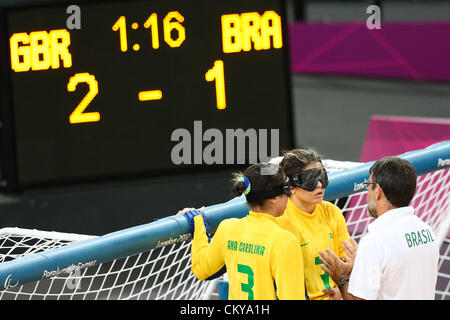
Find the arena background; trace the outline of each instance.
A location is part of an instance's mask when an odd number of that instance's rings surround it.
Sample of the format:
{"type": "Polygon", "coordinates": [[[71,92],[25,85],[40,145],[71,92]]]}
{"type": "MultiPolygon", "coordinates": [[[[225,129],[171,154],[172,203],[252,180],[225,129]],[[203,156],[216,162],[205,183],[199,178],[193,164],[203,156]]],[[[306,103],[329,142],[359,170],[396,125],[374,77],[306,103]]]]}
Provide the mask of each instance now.
{"type": "MultiPolygon", "coordinates": [[[[374,115],[437,118],[447,122],[450,117],[450,79],[433,78],[433,70],[409,78],[400,73],[399,77],[388,77],[363,71],[359,74],[341,70],[316,72],[307,66],[300,71],[292,71],[292,86],[295,144],[313,146],[327,158],[338,160],[360,161],[371,120],[374,115]]],[[[0,194],[0,225],[36,229],[99,235],[144,223],[176,213],[179,209],[189,206],[199,207],[223,202],[231,198],[228,182],[231,176],[229,171],[220,171],[212,173],[200,173],[141,180],[126,181],[32,191],[12,195],[0,194]]],[[[447,28],[450,24],[450,1],[320,1],[287,1],[291,31],[296,25],[308,23],[330,26],[358,22],[364,25],[369,15],[365,12],[369,4],[379,5],[382,10],[382,30],[389,27],[391,23],[406,23],[402,38],[416,45],[414,49],[423,60],[439,50],[438,69],[450,70],[450,46],[447,37],[436,35],[436,47],[424,46],[419,42],[424,39],[416,35],[422,22],[436,23],[447,28]]],[[[299,39],[295,33],[290,33],[292,51],[296,40],[305,43],[305,39],[299,39]]],[[[423,141],[423,137],[419,131],[416,137],[410,135],[409,140],[423,141]]],[[[449,133],[447,124],[447,131],[442,133],[442,138],[449,133]]],[[[390,75],[396,70],[384,70],[390,75]]],[[[348,37],[348,43],[355,41],[348,37]]],[[[358,49],[358,42],[352,44],[358,49]]],[[[294,64],[296,57],[290,57],[294,64]]],[[[396,155],[406,150],[398,150],[396,155]]]]}

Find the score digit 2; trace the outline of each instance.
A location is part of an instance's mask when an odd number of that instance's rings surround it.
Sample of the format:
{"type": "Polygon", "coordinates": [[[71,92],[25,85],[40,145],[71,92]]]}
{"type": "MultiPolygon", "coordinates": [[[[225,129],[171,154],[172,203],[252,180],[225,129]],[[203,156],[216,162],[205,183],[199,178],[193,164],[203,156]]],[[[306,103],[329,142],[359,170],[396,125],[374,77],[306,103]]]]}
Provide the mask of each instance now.
{"type": "Polygon", "coordinates": [[[67,86],[67,90],[70,92],[75,92],[76,88],[79,83],[87,83],[89,87],[89,91],[82,100],[77,106],[71,114],[68,121],[72,124],[92,122],[96,122],[100,121],[100,112],[90,112],[84,113],[84,111],[98,93],[98,83],[94,76],[88,73],[77,73],[69,79],[67,86]]]}

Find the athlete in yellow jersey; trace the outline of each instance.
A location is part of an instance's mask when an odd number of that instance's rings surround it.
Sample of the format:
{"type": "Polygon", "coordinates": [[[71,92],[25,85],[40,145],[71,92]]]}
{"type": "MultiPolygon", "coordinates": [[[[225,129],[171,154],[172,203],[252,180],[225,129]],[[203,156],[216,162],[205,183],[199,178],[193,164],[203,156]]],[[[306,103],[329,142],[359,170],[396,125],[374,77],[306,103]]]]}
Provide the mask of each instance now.
{"type": "Polygon", "coordinates": [[[244,194],[251,209],[248,216],[241,219],[226,219],[220,223],[214,236],[209,244],[205,226],[204,215],[200,211],[187,208],[179,212],[189,219],[193,215],[194,227],[193,241],[191,251],[192,271],[201,281],[218,272],[225,264],[229,280],[229,299],[251,300],[288,299],[305,299],[304,278],[302,254],[299,243],[293,234],[277,225],[275,217],[284,213],[290,190],[289,181],[278,167],[275,175],[261,175],[262,164],[256,164],[251,166],[242,174],[235,178],[233,190],[236,195],[244,194]]]}
{"type": "Polygon", "coordinates": [[[320,266],[319,252],[329,248],[341,258],[345,256],[343,241],[350,238],[344,217],[340,209],[329,202],[323,200],[324,193],[328,183],[328,178],[320,158],[314,151],[306,149],[295,149],[285,154],[280,164],[291,183],[291,192],[285,213],[277,219],[279,225],[293,233],[299,239],[305,264],[304,266],[306,291],[308,298],[314,300],[328,299],[329,295],[325,291],[335,288],[336,284],[331,280],[328,274],[324,272],[320,266]]]}

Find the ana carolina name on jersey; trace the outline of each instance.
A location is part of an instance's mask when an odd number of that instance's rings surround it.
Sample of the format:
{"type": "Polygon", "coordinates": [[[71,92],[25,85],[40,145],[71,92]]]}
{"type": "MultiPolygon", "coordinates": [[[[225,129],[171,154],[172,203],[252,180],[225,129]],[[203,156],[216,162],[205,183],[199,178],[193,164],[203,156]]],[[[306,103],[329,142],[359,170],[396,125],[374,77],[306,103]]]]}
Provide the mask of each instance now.
{"type": "Polygon", "coordinates": [[[227,249],[229,250],[246,253],[255,254],[262,256],[264,255],[265,250],[265,246],[264,246],[257,244],[250,243],[244,242],[239,242],[231,240],[228,240],[227,249]]]}
{"type": "Polygon", "coordinates": [[[406,233],[405,234],[405,238],[409,248],[421,245],[424,245],[428,243],[436,241],[433,238],[431,233],[429,229],[421,229],[423,230],[406,233]]]}

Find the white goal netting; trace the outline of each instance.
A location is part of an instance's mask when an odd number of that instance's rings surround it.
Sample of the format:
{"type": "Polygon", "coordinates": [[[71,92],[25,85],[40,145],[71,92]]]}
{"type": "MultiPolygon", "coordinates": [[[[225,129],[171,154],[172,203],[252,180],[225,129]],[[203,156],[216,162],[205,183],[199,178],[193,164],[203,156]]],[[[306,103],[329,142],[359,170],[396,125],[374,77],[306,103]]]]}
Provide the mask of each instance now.
{"type": "MultiPolygon", "coordinates": [[[[64,269],[44,272],[45,279],[22,285],[17,286],[13,283],[5,284],[9,288],[0,292],[0,300],[10,299],[45,300],[123,300],[134,299],[138,300],[201,299],[207,299],[211,297],[212,291],[215,287],[215,281],[202,282],[197,280],[190,270],[190,240],[161,247],[135,255],[90,267],[72,265],[64,269]]],[[[8,261],[27,254],[36,253],[53,248],[58,248],[74,241],[81,241],[92,237],[74,235],[67,237],[66,234],[13,228],[7,228],[5,233],[0,234],[0,261],[8,261]]]]}
{"type": "MultiPolygon", "coordinates": [[[[85,299],[92,300],[115,299],[182,299],[186,300],[203,299],[217,299],[216,281],[198,281],[190,271],[190,240],[186,240],[113,261],[92,266],[73,265],[61,270],[53,270],[43,274],[42,280],[18,286],[8,278],[0,286],[8,289],[0,291],[0,299],[85,299]]],[[[418,186],[412,204],[416,209],[416,214],[430,225],[440,241],[439,275],[437,284],[436,299],[450,300],[450,169],[444,169],[423,175],[418,178],[418,186]]],[[[25,255],[63,246],[74,241],[79,241],[92,238],[88,236],[8,228],[0,230],[0,263],[12,260],[25,255]]],[[[371,220],[367,215],[366,202],[366,191],[341,199],[337,199],[333,202],[340,207],[346,218],[350,234],[358,241],[367,231],[367,227],[371,220]]]]}

